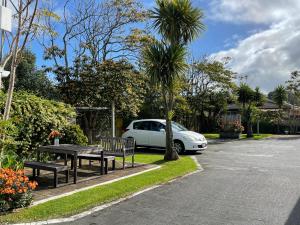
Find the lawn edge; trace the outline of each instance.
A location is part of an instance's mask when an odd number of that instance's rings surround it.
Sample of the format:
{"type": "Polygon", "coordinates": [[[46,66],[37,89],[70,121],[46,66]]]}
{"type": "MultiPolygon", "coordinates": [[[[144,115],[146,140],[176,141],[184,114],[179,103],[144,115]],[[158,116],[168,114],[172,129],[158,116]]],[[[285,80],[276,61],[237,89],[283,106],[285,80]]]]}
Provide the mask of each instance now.
{"type": "Polygon", "coordinates": [[[203,171],[204,170],[199,162],[195,156],[190,156],[196,164],[197,168],[196,170],[186,174],[180,176],[158,185],[154,185],[134,193],[127,196],[114,201],[97,206],[93,208],[77,214],[71,216],[66,218],[60,218],[41,221],[33,222],[19,223],[9,224],[12,225],[40,225],[51,224],[60,223],[73,222],[77,220],[92,214],[100,211],[129,199],[149,191],[153,190],[166,184],[168,184],[189,176],[203,171]]]}
{"type": "Polygon", "coordinates": [[[132,174],[122,177],[111,180],[98,184],[78,189],[77,189],[73,191],[56,196],[50,197],[49,198],[33,202],[30,206],[30,207],[37,206],[37,205],[45,203],[52,200],[56,200],[63,197],[69,196],[73,194],[88,190],[93,188],[109,184],[125,179],[132,177],[148,172],[161,168],[161,166],[152,164],[154,167],[132,174]]]}

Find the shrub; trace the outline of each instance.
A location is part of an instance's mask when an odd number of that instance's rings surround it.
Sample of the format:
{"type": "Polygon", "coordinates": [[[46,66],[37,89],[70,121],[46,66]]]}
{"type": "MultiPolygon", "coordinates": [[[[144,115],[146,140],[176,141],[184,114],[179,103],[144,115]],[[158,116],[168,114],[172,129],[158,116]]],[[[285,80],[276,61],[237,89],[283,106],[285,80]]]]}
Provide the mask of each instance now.
{"type": "MultiPolygon", "coordinates": [[[[25,92],[15,92],[12,107],[11,115],[13,124],[16,128],[17,132],[13,139],[18,143],[8,148],[11,149],[15,148],[17,155],[24,159],[30,158],[31,159],[35,157],[36,150],[39,146],[43,145],[52,144],[48,137],[52,129],[64,130],[66,134],[66,142],[76,144],[80,144],[84,142],[84,138],[82,132],[79,128],[74,128],[71,124],[75,121],[76,115],[75,109],[69,105],[57,101],[47,100],[25,92]]],[[[4,109],[5,95],[4,93],[0,92],[0,116],[4,109]]],[[[64,137],[62,139],[63,142],[64,137]]]]}
{"type": "Polygon", "coordinates": [[[79,125],[71,124],[68,125],[61,129],[63,136],[61,140],[61,143],[69,143],[81,145],[86,145],[88,141],[87,137],[84,134],[79,125]]]}
{"type": "Polygon", "coordinates": [[[32,201],[32,190],[36,189],[37,184],[35,181],[31,182],[24,174],[24,170],[17,170],[17,171],[10,169],[0,169],[0,211],[3,212],[14,209],[29,206],[32,201]]]}
{"type": "Polygon", "coordinates": [[[225,132],[242,133],[244,131],[244,127],[241,124],[239,120],[228,121],[224,122],[223,119],[220,123],[220,130],[221,132],[225,132]]]}

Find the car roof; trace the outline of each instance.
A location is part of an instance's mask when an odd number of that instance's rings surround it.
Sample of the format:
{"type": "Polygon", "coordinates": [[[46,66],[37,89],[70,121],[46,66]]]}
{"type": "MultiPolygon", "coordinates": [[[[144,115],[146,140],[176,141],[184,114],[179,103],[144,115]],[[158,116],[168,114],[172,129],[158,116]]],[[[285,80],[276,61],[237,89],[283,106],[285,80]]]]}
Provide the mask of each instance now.
{"type": "Polygon", "coordinates": [[[133,120],[132,123],[137,122],[152,121],[164,123],[167,121],[164,119],[141,119],[139,120],[133,120]]]}

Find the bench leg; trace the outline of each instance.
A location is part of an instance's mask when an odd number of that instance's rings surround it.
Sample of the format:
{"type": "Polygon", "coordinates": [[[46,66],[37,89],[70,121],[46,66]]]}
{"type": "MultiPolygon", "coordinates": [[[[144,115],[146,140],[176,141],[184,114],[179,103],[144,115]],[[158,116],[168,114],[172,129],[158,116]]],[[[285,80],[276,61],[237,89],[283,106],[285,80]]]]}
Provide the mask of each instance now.
{"type": "Polygon", "coordinates": [[[83,167],[82,166],[82,159],[80,157],[79,162],[79,168],[83,167]]]}
{"type": "Polygon", "coordinates": [[[54,171],[54,188],[56,188],[58,184],[58,180],[57,171],[54,171]]]}
{"type": "Polygon", "coordinates": [[[113,159],[112,162],[112,170],[115,170],[115,159],[113,159]]]}
{"type": "Polygon", "coordinates": [[[74,168],[74,160],[72,156],[71,158],[71,170],[75,169],[74,168]]]}
{"type": "Polygon", "coordinates": [[[132,155],[132,167],[134,167],[134,155],[132,155]]]}
{"type": "Polygon", "coordinates": [[[123,158],[123,169],[125,169],[125,155],[123,158]]]}
{"type": "Polygon", "coordinates": [[[108,174],[108,161],[109,160],[105,159],[105,174],[108,174]]]}
{"type": "Polygon", "coordinates": [[[70,182],[69,181],[69,170],[67,170],[65,171],[66,179],[66,183],[70,182]]]}
{"type": "Polygon", "coordinates": [[[32,169],[33,173],[33,178],[37,177],[36,176],[36,169],[34,168],[32,169]]]}

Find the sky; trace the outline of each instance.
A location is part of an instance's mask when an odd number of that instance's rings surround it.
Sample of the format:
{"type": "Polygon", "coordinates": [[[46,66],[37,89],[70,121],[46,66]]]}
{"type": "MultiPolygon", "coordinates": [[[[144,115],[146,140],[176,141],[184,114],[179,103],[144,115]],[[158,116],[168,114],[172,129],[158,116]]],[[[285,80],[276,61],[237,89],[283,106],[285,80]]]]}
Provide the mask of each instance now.
{"type": "MultiPolygon", "coordinates": [[[[291,71],[300,70],[300,0],[192,0],[193,5],[200,8],[204,14],[204,22],[206,29],[189,47],[191,56],[196,59],[201,59],[204,55],[219,60],[229,56],[231,60],[228,66],[235,72],[241,75],[248,75],[247,83],[253,87],[259,86],[262,91],[266,93],[273,90],[277,85],[285,83],[289,78],[291,71]]],[[[38,67],[46,64],[43,60],[40,46],[33,44],[31,49],[38,53],[37,57],[38,67]]],[[[152,8],[155,4],[155,0],[141,0],[146,9],[152,8]]]]}

